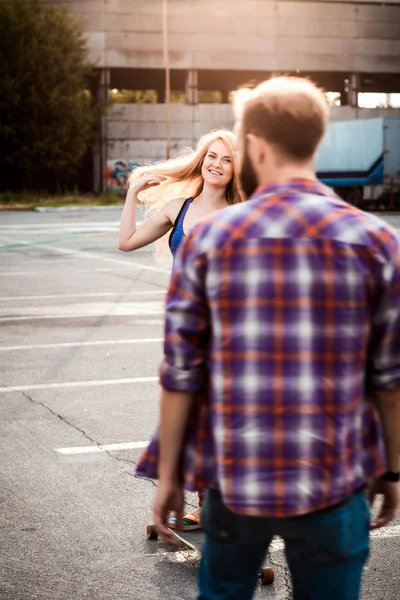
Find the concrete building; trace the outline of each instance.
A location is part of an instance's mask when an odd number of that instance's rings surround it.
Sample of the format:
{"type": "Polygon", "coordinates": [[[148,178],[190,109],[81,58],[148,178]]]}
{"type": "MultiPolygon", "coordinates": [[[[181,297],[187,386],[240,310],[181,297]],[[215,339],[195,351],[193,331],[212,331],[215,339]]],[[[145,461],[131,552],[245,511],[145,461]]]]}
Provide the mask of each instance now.
{"type": "MultiPolygon", "coordinates": [[[[183,146],[192,144],[198,136],[210,129],[223,126],[232,127],[232,111],[229,102],[230,92],[250,80],[261,80],[273,73],[294,73],[310,77],[329,91],[340,93],[340,106],[333,108],[333,118],[342,119],[370,115],[375,111],[358,109],[358,92],[400,93],[400,3],[395,0],[387,0],[382,4],[369,0],[218,0],[167,0],[168,51],[172,91],[184,94],[185,103],[171,105],[170,150],[172,154],[183,146]],[[204,92],[218,92],[220,104],[203,104],[204,92]]],[[[75,12],[88,40],[89,58],[95,62],[98,72],[97,95],[105,101],[111,89],[153,90],[156,98],[155,104],[116,104],[111,107],[102,125],[103,140],[95,162],[95,187],[106,186],[101,176],[108,165],[109,183],[123,180],[124,163],[165,158],[167,150],[162,0],[58,0],[75,12]]]]}

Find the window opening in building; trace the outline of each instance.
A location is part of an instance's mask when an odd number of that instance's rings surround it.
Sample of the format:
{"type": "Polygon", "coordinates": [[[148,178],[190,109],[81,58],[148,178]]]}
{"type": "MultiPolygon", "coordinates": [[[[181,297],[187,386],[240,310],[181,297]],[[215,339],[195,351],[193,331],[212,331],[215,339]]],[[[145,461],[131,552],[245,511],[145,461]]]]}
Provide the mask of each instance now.
{"type": "Polygon", "coordinates": [[[385,93],[363,92],[359,92],[358,95],[358,106],[362,108],[400,108],[400,93],[385,93]]]}
{"type": "Polygon", "coordinates": [[[158,96],[156,90],[131,90],[117,89],[115,88],[109,91],[109,98],[112,103],[138,103],[142,104],[147,103],[154,104],[158,102],[158,96]]]}

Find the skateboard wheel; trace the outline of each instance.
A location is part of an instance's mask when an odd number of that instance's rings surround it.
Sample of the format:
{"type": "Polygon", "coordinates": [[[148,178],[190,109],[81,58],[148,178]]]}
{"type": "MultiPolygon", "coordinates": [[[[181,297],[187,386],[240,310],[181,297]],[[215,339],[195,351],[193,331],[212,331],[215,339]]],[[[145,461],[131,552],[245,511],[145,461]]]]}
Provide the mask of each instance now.
{"type": "Polygon", "coordinates": [[[267,567],[262,569],[261,568],[260,577],[260,578],[262,585],[265,585],[274,583],[275,577],[274,569],[272,568],[267,567]]]}
{"type": "Polygon", "coordinates": [[[159,536],[159,535],[154,525],[147,525],[146,528],[146,538],[150,540],[157,540],[159,536]]]}

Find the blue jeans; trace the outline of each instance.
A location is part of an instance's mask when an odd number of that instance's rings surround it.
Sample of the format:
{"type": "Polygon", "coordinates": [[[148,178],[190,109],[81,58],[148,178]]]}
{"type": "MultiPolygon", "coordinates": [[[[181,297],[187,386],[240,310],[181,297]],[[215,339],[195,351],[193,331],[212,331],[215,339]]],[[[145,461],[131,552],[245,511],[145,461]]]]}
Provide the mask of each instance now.
{"type": "Polygon", "coordinates": [[[218,492],[209,490],[206,495],[202,516],[202,524],[206,534],[199,574],[199,600],[252,600],[256,585],[258,574],[263,565],[268,548],[275,534],[284,538],[286,556],[291,574],[294,600],[358,600],[363,568],[369,555],[369,530],[370,514],[364,491],[358,491],[336,506],[299,517],[279,518],[248,517],[234,513],[225,507],[218,492]]]}

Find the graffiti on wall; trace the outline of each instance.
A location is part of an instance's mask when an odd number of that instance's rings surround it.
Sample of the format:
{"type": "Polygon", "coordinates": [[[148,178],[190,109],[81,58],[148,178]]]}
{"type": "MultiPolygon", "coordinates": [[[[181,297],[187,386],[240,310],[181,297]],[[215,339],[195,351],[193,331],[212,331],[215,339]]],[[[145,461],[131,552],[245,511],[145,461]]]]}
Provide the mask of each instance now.
{"type": "Polygon", "coordinates": [[[148,165],[155,161],[153,159],[115,159],[107,161],[107,167],[103,173],[103,177],[107,182],[107,186],[110,191],[119,191],[127,189],[127,184],[130,173],[136,168],[148,165]]]}

